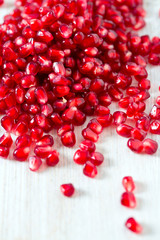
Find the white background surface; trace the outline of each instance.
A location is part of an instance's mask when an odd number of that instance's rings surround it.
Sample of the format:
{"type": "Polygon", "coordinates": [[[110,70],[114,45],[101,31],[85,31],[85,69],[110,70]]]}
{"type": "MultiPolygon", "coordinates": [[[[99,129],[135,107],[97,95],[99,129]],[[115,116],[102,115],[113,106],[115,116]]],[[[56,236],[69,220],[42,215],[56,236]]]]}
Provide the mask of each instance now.
{"type": "MultiPolygon", "coordinates": [[[[160,148],[154,156],[141,155],[137,155],[128,150],[126,146],[127,140],[120,137],[115,134],[115,129],[111,128],[105,131],[101,136],[97,149],[105,154],[105,162],[99,170],[99,174],[97,178],[92,180],[86,177],[82,174],[82,167],[74,164],[72,158],[74,150],[70,149],[62,148],[60,143],[55,136],[55,149],[59,148],[61,161],[57,167],[53,168],[49,168],[39,173],[34,173],[28,170],[28,166],[27,162],[22,163],[10,160],[6,160],[0,159],[0,240],[107,240],[160,240],[160,148]],[[137,188],[135,194],[137,199],[138,205],[136,209],[130,210],[120,205],[120,197],[123,191],[121,184],[122,177],[126,175],[130,175],[135,179],[137,188]],[[129,216],[134,216],[144,227],[144,233],[140,236],[135,235],[124,228],[124,223],[129,216]],[[63,197],[59,189],[60,184],[71,182],[75,185],[77,191],[74,197],[70,199],[63,197]]],[[[142,31],[144,34],[148,33],[152,36],[156,35],[160,35],[160,19],[157,14],[160,8],[160,0],[144,0],[147,13],[147,27],[142,31]]],[[[152,83],[152,98],[148,102],[149,107],[153,103],[156,96],[158,96],[158,90],[160,79],[160,67],[151,67],[149,70],[149,78],[152,83]]],[[[13,6],[7,0],[5,6],[0,9],[0,17],[2,23],[2,18],[9,10],[13,6]]],[[[160,136],[151,136],[160,143],[160,136]]],[[[77,129],[76,134],[81,133],[77,129]]]]}

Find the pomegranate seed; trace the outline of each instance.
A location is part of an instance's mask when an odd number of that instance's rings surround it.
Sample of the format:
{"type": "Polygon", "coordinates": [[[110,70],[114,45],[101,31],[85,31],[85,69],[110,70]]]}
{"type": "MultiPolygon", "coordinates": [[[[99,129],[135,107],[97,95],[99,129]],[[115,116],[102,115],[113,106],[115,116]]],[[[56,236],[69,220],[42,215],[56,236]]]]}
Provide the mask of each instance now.
{"type": "Polygon", "coordinates": [[[146,132],[142,130],[137,128],[133,128],[131,131],[131,136],[133,139],[137,139],[141,141],[144,140],[145,136],[146,138],[147,133],[146,132]]]}
{"type": "Polygon", "coordinates": [[[94,142],[97,142],[99,138],[99,136],[89,128],[88,127],[84,129],[83,128],[82,135],[86,140],[89,140],[94,142]]]}
{"type": "Polygon", "coordinates": [[[25,122],[19,122],[15,124],[13,128],[13,131],[15,135],[19,136],[25,134],[28,130],[27,126],[26,126],[25,122]]]}
{"type": "Polygon", "coordinates": [[[73,159],[75,163],[80,164],[82,165],[86,163],[90,156],[89,152],[85,150],[80,150],[78,149],[75,153],[73,159]]]}
{"type": "Polygon", "coordinates": [[[158,147],[158,143],[155,141],[151,139],[148,138],[144,140],[143,143],[143,149],[144,153],[149,154],[153,154],[157,151],[158,147]]]}
{"type": "Polygon", "coordinates": [[[53,146],[54,142],[53,137],[50,135],[44,135],[43,137],[38,140],[38,142],[36,142],[36,145],[39,146],[44,146],[48,145],[49,146],[53,146]]]}
{"type": "Polygon", "coordinates": [[[141,225],[133,218],[130,218],[126,221],[125,225],[128,229],[137,234],[140,234],[142,231],[143,230],[141,225]]]}
{"type": "Polygon", "coordinates": [[[136,139],[134,139],[130,138],[127,143],[127,145],[132,151],[137,153],[141,153],[143,149],[143,144],[140,140],[136,139]]]}
{"type": "Polygon", "coordinates": [[[60,187],[60,189],[64,196],[69,197],[70,197],[74,194],[75,190],[73,185],[70,183],[68,184],[62,184],[60,187]]]}
{"type": "Polygon", "coordinates": [[[4,129],[8,132],[11,132],[13,125],[13,121],[11,117],[5,116],[1,119],[1,124],[4,129]]]}
{"type": "Polygon", "coordinates": [[[51,146],[36,146],[34,150],[34,152],[36,155],[37,156],[41,158],[47,158],[52,151],[52,150],[51,146]]]}
{"type": "Polygon", "coordinates": [[[0,146],[0,156],[4,158],[7,158],[9,154],[9,148],[5,146],[0,146]]]}
{"type": "Polygon", "coordinates": [[[124,192],[121,197],[121,204],[126,207],[131,208],[135,208],[137,204],[136,201],[136,199],[133,193],[131,192],[124,192]]]}
{"type": "Polygon", "coordinates": [[[29,169],[32,171],[37,171],[40,167],[42,163],[42,160],[39,158],[35,156],[31,156],[31,158],[30,156],[28,162],[29,160],[29,169]]]}
{"type": "Polygon", "coordinates": [[[120,124],[116,129],[117,132],[120,136],[128,138],[131,137],[131,132],[133,128],[131,126],[124,124],[120,124]]]}
{"type": "Polygon", "coordinates": [[[43,130],[42,129],[38,127],[35,127],[31,129],[31,133],[30,134],[32,141],[36,141],[35,142],[40,140],[43,134],[43,130]]]}
{"type": "Polygon", "coordinates": [[[95,178],[98,172],[97,171],[97,167],[92,163],[87,161],[83,169],[83,174],[91,178],[95,178]]]}
{"type": "Polygon", "coordinates": [[[35,94],[35,95],[39,104],[46,104],[48,100],[48,97],[46,92],[44,88],[42,87],[38,87],[37,89],[36,87],[35,94]]]}
{"type": "Polygon", "coordinates": [[[114,123],[115,125],[119,125],[125,123],[125,122],[127,118],[127,116],[124,112],[120,111],[116,111],[115,113],[114,111],[113,117],[114,123]]]}
{"type": "Polygon", "coordinates": [[[26,147],[30,147],[30,146],[32,142],[31,141],[31,137],[28,135],[22,135],[17,138],[15,143],[17,148],[26,147]]]}
{"type": "Polygon", "coordinates": [[[75,145],[76,141],[74,132],[73,131],[69,131],[65,133],[61,136],[61,138],[62,144],[67,147],[71,147],[75,145]]]}
{"type": "Polygon", "coordinates": [[[96,119],[92,119],[92,121],[91,119],[87,126],[87,128],[91,129],[91,130],[97,134],[100,134],[103,130],[102,126],[100,124],[96,119]]]}
{"type": "Polygon", "coordinates": [[[69,131],[74,131],[74,127],[73,124],[66,124],[64,125],[58,129],[57,134],[59,136],[61,136],[65,133],[69,131]]]}
{"type": "Polygon", "coordinates": [[[29,152],[30,151],[29,147],[25,147],[27,146],[23,147],[18,147],[14,150],[13,155],[14,159],[18,160],[19,161],[24,161],[28,158],[29,152]]]}
{"type": "Polygon", "coordinates": [[[102,127],[107,127],[111,125],[112,121],[112,115],[111,114],[107,114],[107,115],[100,116],[96,118],[99,123],[100,123],[102,127]]]}
{"type": "Polygon", "coordinates": [[[59,153],[55,150],[51,152],[46,159],[46,164],[49,166],[54,166],[58,164],[59,160],[59,153]]]}
{"type": "Polygon", "coordinates": [[[96,150],[96,146],[95,145],[92,141],[88,140],[85,140],[81,142],[79,146],[82,151],[84,150],[85,151],[94,152],[96,150]]]}
{"type": "Polygon", "coordinates": [[[122,179],[122,184],[126,191],[129,192],[133,192],[135,189],[135,185],[132,177],[131,176],[127,176],[122,179]]]}
{"type": "Polygon", "coordinates": [[[2,146],[10,148],[13,142],[12,138],[11,137],[10,133],[7,133],[7,132],[3,134],[0,138],[0,146],[2,146]]]}
{"type": "Polygon", "coordinates": [[[95,152],[91,153],[91,155],[90,159],[91,163],[92,163],[96,166],[98,166],[102,164],[104,160],[104,156],[100,153],[98,152],[95,152]]]}

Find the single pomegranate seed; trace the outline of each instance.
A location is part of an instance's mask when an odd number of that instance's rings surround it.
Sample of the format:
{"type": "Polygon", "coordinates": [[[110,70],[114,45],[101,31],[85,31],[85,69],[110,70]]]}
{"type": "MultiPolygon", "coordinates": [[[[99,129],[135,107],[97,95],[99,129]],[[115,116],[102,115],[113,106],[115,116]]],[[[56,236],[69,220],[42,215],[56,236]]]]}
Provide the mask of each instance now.
{"type": "Polygon", "coordinates": [[[37,100],[39,104],[46,104],[48,100],[48,97],[46,92],[44,88],[42,87],[38,87],[37,89],[36,87],[35,93],[37,100]]]}
{"type": "Polygon", "coordinates": [[[34,150],[34,152],[36,155],[37,156],[41,158],[47,158],[52,151],[52,147],[50,146],[36,146],[34,150]]]}
{"type": "Polygon", "coordinates": [[[60,189],[64,196],[69,197],[70,197],[74,194],[75,190],[74,186],[72,185],[74,184],[69,183],[67,184],[62,184],[60,187],[60,189]]]}
{"type": "Polygon", "coordinates": [[[151,110],[150,115],[149,115],[151,119],[160,119],[160,107],[159,107],[155,105],[154,105],[151,110]]]}
{"type": "Polygon", "coordinates": [[[135,189],[135,184],[132,177],[131,176],[127,176],[122,179],[122,184],[126,191],[129,192],[133,192],[135,189]]]}
{"type": "Polygon", "coordinates": [[[152,154],[151,155],[155,153],[157,151],[158,147],[158,143],[155,141],[151,139],[148,138],[144,140],[143,143],[143,149],[144,153],[148,154],[152,154]]]}
{"type": "Polygon", "coordinates": [[[116,129],[117,132],[120,136],[128,138],[131,137],[131,132],[133,128],[131,126],[124,124],[120,124],[116,129]]]}
{"type": "Polygon", "coordinates": [[[128,229],[137,234],[140,234],[142,231],[143,230],[141,225],[133,218],[130,218],[126,221],[125,225],[128,229]]]}
{"type": "Polygon", "coordinates": [[[41,138],[43,134],[43,130],[41,128],[37,127],[33,128],[32,127],[31,132],[30,134],[32,141],[39,141],[41,138]]]}
{"type": "Polygon", "coordinates": [[[0,145],[0,156],[4,158],[7,158],[9,154],[9,147],[3,146],[0,145]]]}
{"type": "Polygon", "coordinates": [[[107,127],[111,125],[112,121],[112,115],[111,114],[107,114],[107,115],[100,116],[96,118],[99,123],[100,123],[102,127],[107,127]]]}
{"type": "Polygon", "coordinates": [[[101,125],[96,119],[92,119],[92,121],[91,119],[87,126],[87,128],[91,129],[91,130],[97,134],[100,134],[103,130],[102,126],[101,125]]]}
{"type": "Polygon", "coordinates": [[[121,197],[121,204],[126,207],[131,208],[135,208],[137,204],[136,201],[136,199],[133,193],[131,192],[124,192],[121,197]]]}
{"type": "Polygon", "coordinates": [[[114,112],[113,116],[113,120],[115,125],[119,125],[125,123],[125,122],[127,118],[127,116],[124,112],[120,111],[115,111],[117,112],[114,112]]]}
{"type": "Polygon", "coordinates": [[[46,159],[46,164],[49,166],[54,166],[58,164],[59,160],[59,153],[55,150],[51,152],[46,159]]]}
{"type": "Polygon", "coordinates": [[[79,146],[80,149],[85,151],[94,152],[96,150],[96,146],[95,145],[92,141],[88,140],[85,140],[81,142],[79,146]]]}
{"type": "Polygon", "coordinates": [[[7,132],[3,134],[0,138],[0,146],[2,146],[10,148],[13,142],[12,138],[10,134],[11,133],[7,133],[7,132]]]}
{"type": "Polygon", "coordinates": [[[94,142],[97,142],[99,138],[99,136],[89,128],[88,127],[84,129],[83,128],[82,135],[86,140],[89,140],[94,142]]]}
{"type": "Polygon", "coordinates": [[[29,157],[29,161],[28,159],[29,163],[29,169],[32,171],[37,171],[40,167],[42,163],[42,160],[36,156],[33,156],[29,157]]]}
{"type": "Polygon", "coordinates": [[[13,121],[11,117],[5,116],[1,119],[1,124],[4,129],[8,132],[11,132],[13,125],[13,121]]]}
{"type": "Polygon", "coordinates": [[[24,134],[28,131],[28,127],[26,126],[25,122],[20,122],[16,123],[13,127],[13,131],[15,135],[19,136],[24,134]]]}
{"type": "Polygon", "coordinates": [[[43,137],[38,140],[38,142],[36,142],[36,145],[39,146],[44,146],[48,145],[49,146],[53,146],[54,142],[53,137],[50,135],[44,135],[43,137]]]}
{"type": "Polygon", "coordinates": [[[59,136],[61,136],[65,133],[69,131],[74,131],[74,127],[73,124],[66,124],[64,125],[58,129],[57,134],[59,136]]]}
{"type": "Polygon", "coordinates": [[[132,151],[137,153],[141,153],[143,149],[143,144],[140,140],[136,139],[134,139],[130,138],[127,143],[127,145],[132,151]]]}
{"type": "Polygon", "coordinates": [[[15,143],[17,148],[26,147],[30,147],[31,143],[32,143],[31,138],[29,135],[25,134],[26,135],[22,135],[17,138],[15,143]]]}
{"type": "Polygon", "coordinates": [[[25,147],[27,146],[23,147],[19,147],[14,150],[13,155],[14,159],[18,160],[19,161],[24,161],[28,158],[29,152],[30,151],[29,147],[25,147]]]}
{"type": "Polygon", "coordinates": [[[104,160],[104,156],[100,153],[98,152],[95,152],[91,153],[91,155],[90,159],[91,163],[92,163],[96,166],[98,166],[102,164],[104,160]]]}
{"type": "Polygon", "coordinates": [[[147,133],[146,132],[142,130],[137,128],[133,128],[131,131],[131,136],[133,139],[137,139],[141,141],[144,140],[145,136],[146,138],[147,133]]]}
{"type": "Polygon", "coordinates": [[[75,145],[76,141],[74,132],[73,131],[69,131],[65,133],[61,136],[61,138],[62,144],[67,147],[71,147],[75,145]]]}
{"type": "Polygon", "coordinates": [[[83,169],[83,174],[91,178],[95,178],[97,174],[98,173],[97,168],[93,163],[87,161],[83,169]]]}
{"type": "Polygon", "coordinates": [[[83,165],[84,164],[88,161],[86,160],[89,160],[90,154],[87,150],[80,150],[78,149],[75,153],[73,159],[75,163],[83,165]]]}

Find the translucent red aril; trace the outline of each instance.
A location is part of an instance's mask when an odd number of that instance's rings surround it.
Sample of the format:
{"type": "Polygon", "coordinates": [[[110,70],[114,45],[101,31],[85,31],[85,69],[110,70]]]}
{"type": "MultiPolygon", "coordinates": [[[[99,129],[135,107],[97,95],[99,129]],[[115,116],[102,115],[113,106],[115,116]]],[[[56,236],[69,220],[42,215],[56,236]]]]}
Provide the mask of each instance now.
{"type": "Polygon", "coordinates": [[[0,146],[2,146],[10,148],[13,142],[12,138],[10,134],[11,133],[7,133],[7,132],[3,134],[0,138],[0,146]]]}
{"type": "Polygon", "coordinates": [[[133,193],[131,192],[124,192],[121,197],[121,204],[126,207],[131,208],[135,208],[137,204],[136,201],[136,199],[133,193]]]}
{"type": "Polygon", "coordinates": [[[31,133],[30,134],[32,141],[39,141],[41,138],[43,134],[43,130],[39,127],[35,127],[31,129],[31,133]]]}
{"type": "Polygon", "coordinates": [[[91,130],[97,134],[100,134],[103,130],[102,126],[101,125],[96,119],[91,119],[93,120],[90,120],[87,126],[87,128],[91,129],[91,130]]]}
{"type": "Polygon", "coordinates": [[[93,142],[89,140],[85,140],[81,142],[79,146],[80,149],[84,151],[94,152],[96,150],[96,146],[95,146],[94,142],[93,142]]]}
{"type": "Polygon", "coordinates": [[[132,151],[137,153],[141,153],[143,149],[143,144],[140,140],[136,139],[130,138],[127,143],[127,145],[132,151]]]}
{"type": "Polygon", "coordinates": [[[94,141],[92,142],[97,142],[99,138],[99,136],[89,128],[88,127],[82,130],[82,136],[87,140],[94,141]]]}
{"type": "Polygon", "coordinates": [[[35,93],[37,100],[38,103],[41,104],[46,104],[48,100],[48,97],[46,92],[44,88],[42,87],[38,87],[37,89],[36,87],[35,93]]]}
{"type": "Polygon", "coordinates": [[[65,133],[61,136],[61,138],[62,144],[67,147],[71,147],[75,145],[76,141],[75,137],[75,133],[73,131],[69,131],[65,133]]]}
{"type": "Polygon", "coordinates": [[[143,130],[144,131],[148,131],[150,126],[150,121],[149,117],[145,116],[144,117],[140,117],[136,122],[136,127],[143,130]]]}
{"type": "Polygon", "coordinates": [[[90,159],[91,163],[92,163],[96,166],[98,166],[102,164],[104,160],[104,156],[99,152],[92,152],[91,155],[90,159]]]}
{"type": "Polygon", "coordinates": [[[60,187],[60,189],[64,196],[69,197],[71,197],[74,193],[75,190],[73,184],[69,183],[67,184],[62,184],[60,187]]]}
{"type": "Polygon", "coordinates": [[[30,150],[30,148],[26,146],[24,147],[19,147],[14,150],[13,155],[14,159],[19,161],[23,161],[27,160],[30,150]]]}
{"type": "Polygon", "coordinates": [[[87,161],[85,165],[84,166],[83,170],[83,174],[91,178],[95,178],[97,174],[98,173],[97,168],[93,163],[87,161]]]}
{"type": "Polygon", "coordinates": [[[50,135],[44,135],[43,137],[38,140],[38,142],[36,142],[36,145],[39,146],[44,146],[48,145],[49,146],[53,146],[54,142],[53,137],[50,135]]]}
{"type": "Polygon", "coordinates": [[[0,145],[0,157],[7,158],[9,154],[9,147],[3,146],[0,145]]]}
{"type": "Polygon", "coordinates": [[[125,124],[120,124],[116,129],[117,132],[120,136],[128,138],[131,137],[131,130],[134,128],[130,126],[125,124]]]}
{"type": "Polygon", "coordinates": [[[149,115],[151,119],[160,119],[160,107],[156,105],[153,105],[152,109],[151,110],[150,115],[149,115]]]}
{"type": "Polygon", "coordinates": [[[31,158],[30,156],[28,160],[29,164],[29,169],[32,171],[37,171],[40,167],[42,163],[42,161],[39,157],[35,156],[31,156],[31,158]]]}
{"type": "Polygon", "coordinates": [[[143,151],[144,153],[152,155],[153,154],[157,151],[158,147],[158,143],[155,141],[151,139],[148,138],[144,140],[143,143],[143,151]]]}
{"type": "Polygon", "coordinates": [[[70,38],[72,34],[72,28],[69,26],[65,24],[61,24],[63,25],[60,25],[59,32],[61,36],[61,37],[67,39],[65,38],[70,38]]]}
{"type": "Polygon", "coordinates": [[[129,218],[126,222],[125,225],[129,230],[137,234],[140,234],[142,231],[143,230],[141,225],[133,218],[129,218]]]}
{"type": "Polygon", "coordinates": [[[13,131],[15,135],[19,136],[24,134],[28,131],[28,127],[27,127],[25,122],[20,122],[16,123],[13,127],[13,131]]]}
{"type": "Polygon", "coordinates": [[[17,148],[24,147],[29,147],[30,146],[32,142],[31,141],[31,137],[29,135],[25,134],[26,135],[22,135],[17,138],[15,142],[17,148]]]}
{"type": "Polygon", "coordinates": [[[135,189],[135,184],[132,177],[131,176],[127,176],[122,179],[122,184],[126,191],[129,192],[133,192],[135,189]]]}
{"type": "Polygon", "coordinates": [[[105,128],[106,127],[110,126],[112,122],[112,115],[110,114],[105,114],[107,115],[99,116],[96,118],[97,120],[101,125],[101,126],[105,128]]]}
{"type": "Polygon", "coordinates": [[[113,116],[113,120],[115,125],[119,125],[125,123],[125,122],[127,118],[127,116],[124,112],[120,111],[115,111],[117,112],[114,112],[113,116]]]}
{"type": "Polygon", "coordinates": [[[36,85],[36,78],[32,75],[28,75],[24,76],[21,80],[21,86],[24,88],[28,88],[32,87],[36,85]]]}
{"type": "Polygon", "coordinates": [[[5,116],[1,119],[1,124],[4,129],[8,132],[11,132],[13,125],[13,121],[11,117],[5,116]]]}
{"type": "Polygon", "coordinates": [[[59,160],[59,153],[55,150],[51,152],[50,153],[46,159],[46,164],[49,166],[54,166],[58,164],[59,160]]]}
{"type": "Polygon", "coordinates": [[[141,141],[146,137],[147,133],[146,132],[142,130],[137,128],[133,128],[131,131],[131,137],[135,139],[137,139],[141,141]]]}
{"type": "Polygon", "coordinates": [[[90,154],[87,150],[80,150],[78,149],[75,153],[73,159],[75,163],[83,165],[84,164],[88,161],[86,160],[89,160],[90,154]]]}
{"type": "Polygon", "coordinates": [[[50,146],[36,146],[34,150],[34,152],[36,155],[37,156],[41,158],[47,158],[52,151],[52,147],[50,146]]]}

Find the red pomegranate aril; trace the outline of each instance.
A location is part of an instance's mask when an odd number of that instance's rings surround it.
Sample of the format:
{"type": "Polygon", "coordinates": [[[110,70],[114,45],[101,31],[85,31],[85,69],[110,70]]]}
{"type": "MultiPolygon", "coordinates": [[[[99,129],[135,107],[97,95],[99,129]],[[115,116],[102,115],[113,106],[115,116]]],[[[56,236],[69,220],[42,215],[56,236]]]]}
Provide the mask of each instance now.
{"type": "Polygon", "coordinates": [[[117,132],[120,136],[128,138],[131,137],[131,130],[134,128],[130,126],[125,124],[120,124],[116,129],[117,132]]]}
{"type": "Polygon", "coordinates": [[[51,119],[53,123],[55,128],[57,128],[61,126],[62,126],[63,122],[63,121],[58,113],[54,113],[51,115],[51,119]]]}
{"type": "Polygon", "coordinates": [[[75,133],[72,131],[68,131],[64,133],[61,137],[61,141],[64,146],[69,147],[73,147],[74,146],[76,142],[75,133]]]}
{"type": "Polygon", "coordinates": [[[126,222],[125,225],[129,230],[137,234],[140,234],[142,231],[143,230],[141,225],[133,218],[129,218],[126,222]]]}
{"type": "Polygon", "coordinates": [[[140,140],[140,141],[144,140],[144,139],[147,135],[147,133],[146,132],[142,130],[137,128],[133,128],[131,131],[131,138],[140,140]]]}
{"type": "Polygon", "coordinates": [[[18,136],[25,134],[28,130],[28,127],[27,127],[25,122],[20,122],[16,123],[13,127],[13,129],[12,129],[14,134],[18,136]]]}
{"type": "Polygon", "coordinates": [[[87,177],[94,178],[96,177],[97,173],[98,173],[97,168],[93,163],[87,161],[85,165],[84,166],[83,170],[83,174],[87,176],[87,177]]]}
{"type": "Polygon", "coordinates": [[[143,143],[143,151],[144,153],[152,155],[152,154],[156,153],[156,152],[158,148],[158,143],[155,141],[151,139],[148,138],[144,140],[143,143]]]}
{"type": "Polygon", "coordinates": [[[18,104],[22,104],[24,102],[25,98],[25,90],[19,86],[18,85],[15,89],[15,95],[16,101],[18,104]]]}
{"type": "Polygon", "coordinates": [[[98,166],[102,164],[104,160],[104,156],[99,152],[92,152],[91,155],[90,159],[91,163],[92,163],[96,166],[98,166]]]}
{"type": "Polygon", "coordinates": [[[78,149],[75,153],[73,157],[74,162],[78,164],[83,165],[89,160],[90,156],[90,155],[89,151],[85,150],[82,150],[78,149]]]}
{"type": "Polygon", "coordinates": [[[118,101],[123,98],[123,94],[119,89],[112,85],[111,85],[108,90],[109,95],[110,95],[113,100],[114,101],[118,101]]]}
{"type": "Polygon", "coordinates": [[[156,105],[153,105],[153,106],[149,115],[151,119],[160,119],[160,107],[156,105]]]}
{"type": "Polygon", "coordinates": [[[150,125],[150,132],[153,134],[160,134],[160,121],[158,120],[154,120],[150,125]]]}
{"type": "Polygon", "coordinates": [[[65,133],[69,131],[74,131],[74,128],[73,124],[66,124],[64,125],[57,130],[57,135],[60,136],[61,136],[65,133]]]}
{"type": "Polygon", "coordinates": [[[12,118],[7,116],[4,116],[1,120],[1,125],[7,132],[11,132],[13,126],[13,122],[14,123],[12,118]]]}
{"type": "Polygon", "coordinates": [[[87,128],[91,129],[91,130],[97,134],[100,134],[103,130],[102,126],[100,124],[96,119],[91,119],[93,120],[90,120],[87,126],[87,128]]]}
{"type": "Polygon", "coordinates": [[[131,192],[124,192],[121,197],[121,204],[126,207],[131,208],[135,208],[137,204],[136,199],[133,193],[131,192]]]}
{"type": "Polygon", "coordinates": [[[36,155],[37,156],[41,158],[47,158],[52,151],[52,147],[50,146],[36,146],[34,150],[34,152],[36,155]]]}
{"type": "Polygon", "coordinates": [[[39,157],[35,156],[31,156],[31,158],[30,156],[28,160],[29,164],[29,169],[32,171],[37,171],[40,167],[42,165],[42,161],[39,157]]]}
{"type": "Polygon", "coordinates": [[[35,95],[39,104],[46,104],[48,100],[48,97],[46,92],[44,88],[43,87],[39,87],[35,89],[35,95]]]}
{"type": "Polygon", "coordinates": [[[9,147],[3,146],[0,145],[0,157],[7,158],[9,154],[9,147]]]}
{"type": "Polygon", "coordinates": [[[11,133],[7,133],[7,132],[3,134],[0,138],[0,146],[2,146],[10,148],[13,142],[12,138],[10,134],[11,133]]]}
{"type": "Polygon", "coordinates": [[[127,176],[122,179],[122,184],[126,191],[129,192],[133,192],[135,189],[135,184],[132,177],[131,176],[127,176]]]}
{"type": "Polygon", "coordinates": [[[142,117],[136,121],[136,127],[144,131],[148,131],[150,126],[150,119],[149,118],[144,116],[145,117],[142,117]]]}
{"type": "Polygon", "coordinates": [[[127,145],[133,152],[137,153],[141,153],[143,150],[143,144],[140,140],[136,139],[130,138],[127,143],[127,145]]]}
{"type": "Polygon", "coordinates": [[[32,141],[36,141],[35,142],[40,140],[41,139],[43,134],[43,130],[39,127],[34,127],[33,129],[32,127],[30,134],[32,141]]]}
{"type": "Polygon", "coordinates": [[[120,111],[117,111],[113,113],[113,120],[115,125],[119,125],[122,124],[126,122],[127,116],[124,112],[120,111]]]}
{"type": "Polygon", "coordinates": [[[50,135],[44,135],[43,137],[38,140],[38,142],[36,142],[36,145],[39,146],[44,146],[48,145],[49,146],[53,146],[54,142],[53,137],[50,135]]]}
{"type": "Polygon", "coordinates": [[[30,150],[30,148],[25,146],[26,147],[19,147],[14,150],[13,155],[14,159],[19,161],[23,161],[27,160],[30,150]]]}
{"type": "Polygon", "coordinates": [[[110,126],[112,122],[112,115],[110,114],[105,114],[107,115],[99,116],[96,118],[99,123],[100,123],[103,128],[110,126]]]}
{"type": "Polygon", "coordinates": [[[99,138],[99,136],[89,128],[88,127],[82,130],[82,136],[87,140],[94,141],[92,142],[97,142],[99,138]]]}
{"type": "Polygon", "coordinates": [[[79,146],[79,148],[83,151],[89,151],[90,153],[95,151],[96,149],[96,145],[94,144],[95,143],[89,140],[85,140],[81,142],[79,146]]]}
{"type": "Polygon", "coordinates": [[[59,153],[55,150],[51,152],[46,159],[46,164],[49,166],[54,166],[58,164],[59,160],[59,153]]]}
{"type": "Polygon", "coordinates": [[[24,88],[28,88],[32,87],[36,85],[36,80],[35,76],[31,75],[28,75],[24,76],[21,80],[21,86],[24,88]]]}
{"type": "Polygon", "coordinates": [[[31,143],[32,143],[31,138],[29,135],[25,134],[26,135],[22,135],[17,138],[15,142],[17,148],[26,147],[30,147],[31,143]]]}
{"type": "Polygon", "coordinates": [[[67,184],[62,184],[60,187],[60,189],[63,195],[67,197],[70,197],[74,194],[75,190],[73,184],[69,183],[67,184]]]}

